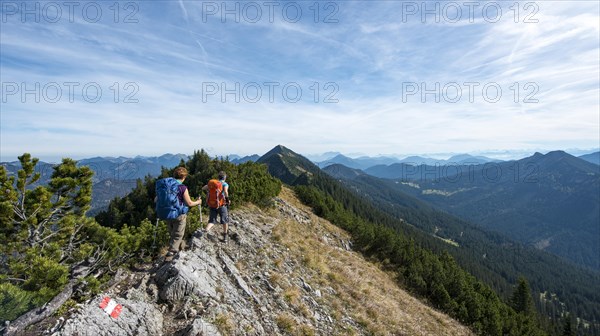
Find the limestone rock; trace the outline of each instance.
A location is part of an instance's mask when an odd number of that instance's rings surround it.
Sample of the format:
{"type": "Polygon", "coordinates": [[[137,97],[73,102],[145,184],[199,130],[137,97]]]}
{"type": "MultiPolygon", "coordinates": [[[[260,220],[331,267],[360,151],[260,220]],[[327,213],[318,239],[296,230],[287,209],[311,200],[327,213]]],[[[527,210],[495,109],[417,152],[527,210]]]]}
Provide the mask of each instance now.
{"type": "Polygon", "coordinates": [[[186,328],[180,332],[175,335],[177,336],[220,336],[221,334],[215,326],[202,320],[203,319],[199,318],[194,320],[194,322],[186,328]]]}
{"type": "Polygon", "coordinates": [[[93,336],[100,335],[124,335],[147,336],[156,336],[163,335],[162,329],[163,323],[163,315],[153,304],[142,301],[134,301],[119,297],[112,298],[123,307],[122,311],[118,317],[114,318],[110,316],[98,306],[102,300],[102,296],[98,296],[88,304],[74,316],[69,319],[58,334],[63,336],[72,335],[84,336],[85,335],[93,336]]]}

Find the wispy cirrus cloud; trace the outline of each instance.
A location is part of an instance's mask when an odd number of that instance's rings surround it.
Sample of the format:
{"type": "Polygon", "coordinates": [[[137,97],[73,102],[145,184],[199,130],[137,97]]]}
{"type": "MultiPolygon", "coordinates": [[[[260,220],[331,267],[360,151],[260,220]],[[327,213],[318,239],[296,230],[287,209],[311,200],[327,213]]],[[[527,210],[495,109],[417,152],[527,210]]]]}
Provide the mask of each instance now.
{"type": "MultiPolygon", "coordinates": [[[[318,13],[305,2],[295,3],[304,13],[295,23],[282,10],[288,3],[281,2],[271,17],[266,6],[259,21],[251,8],[239,14],[238,23],[234,14],[222,16],[221,2],[179,1],[140,2],[128,9],[122,2],[118,15],[104,3],[102,20],[93,23],[80,16],[54,23],[28,21],[2,7],[0,71],[4,98],[0,117],[2,160],[11,160],[24,151],[40,156],[62,156],[159,154],[165,152],[188,152],[204,146],[218,153],[261,153],[280,142],[302,152],[346,151],[371,154],[390,153],[481,152],[490,149],[553,149],[598,147],[599,140],[599,4],[595,2],[522,2],[517,24],[510,4],[499,3],[504,15],[494,23],[475,9],[475,17],[452,22],[443,17],[407,15],[406,11],[421,2],[354,1],[322,3],[318,13]],[[16,84],[27,89],[58,82],[64,96],[57,102],[51,102],[40,92],[40,103],[34,102],[35,94],[6,94],[16,84]],[[82,86],[91,83],[101,87],[103,97],[95,103],[86,102],[82,86]],[[527,3],[536,4],[535,23],[524,23],[527,3]],[[70,103],[66,83],[78,82],[70,103]],[[494,101],[496,89],[500,88],[503,96],[494,101]],[[207,88],[219,90],[207,95],[207,88]]],[[[230,11],[238,2],[226,2],[230,11]]],[[[240,12],[248,3],[239,1],[240,12]]]]}

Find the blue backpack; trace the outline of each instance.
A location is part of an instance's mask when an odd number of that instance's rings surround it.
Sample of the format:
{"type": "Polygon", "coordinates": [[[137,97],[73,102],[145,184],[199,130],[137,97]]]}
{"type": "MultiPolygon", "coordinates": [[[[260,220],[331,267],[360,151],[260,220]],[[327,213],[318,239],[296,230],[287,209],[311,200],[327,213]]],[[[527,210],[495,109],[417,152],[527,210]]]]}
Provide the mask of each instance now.
{"type": "Polygon", "coordinates": [[[157,200],[156,205],[156,214],[159,219],[175,219],[182,214],[186,214],[190,209],[180,201],[178,196],[179,190],[179,182],[174,178],[170,177],[157,180],[155,184],[157,200]]]}

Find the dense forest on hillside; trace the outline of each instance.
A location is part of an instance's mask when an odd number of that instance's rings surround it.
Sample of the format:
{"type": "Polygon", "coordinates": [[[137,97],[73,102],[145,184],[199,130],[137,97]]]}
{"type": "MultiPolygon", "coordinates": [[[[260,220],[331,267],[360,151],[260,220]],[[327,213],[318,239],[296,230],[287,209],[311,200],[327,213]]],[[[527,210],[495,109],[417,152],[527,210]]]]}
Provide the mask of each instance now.
{"type": "MultiPolygon", "coordinates": [[[[479,335],[541,335],[545,333],[539,328],[535,311],[518,305],[509,306],[488,286],[463,270],[448,252],[437,254],[415,242],[411,237],[383,224],[377,224],[377,216],[360,202],[354,202],[355,198],[342,187],[331,184],[327,177],[317,175],[312,177],[310,185],[297,185],[296,190],[299,198],[314,209],[316,214],[329,220],[353,234],[357,248],[364,253],[381,261],[389,269],[397,272],[399,281],[419,296],[426,298],[438,308],[470,326],[479,335]]],[[[521,292],[521,301],[528,302],[531,298],[531,292],[521,292]]]]}
{"type": "MultiPolygon", "coordinates": [[[[514,281],[519,274],[525,275],[536,293],[544,292],[558,294],[557,298],[552,299],[550,294],[543,300],[536,297],[535,303],[540,311],[555,321],[559,321],[564,313],[569,312],[587,320],[596,321],[600,320],[600,278],[591,271],[582,269],[557,257],[514,242],[499,234],[487,231],[439,210],[424,202],[404,193],[388,180],[381,179],[364,174],[352,175],[348,172],[334,167],[337,176],[351,176],[341,181],[359,197],[368,201],[380,210],[395,218],[399,218],[444,241],[459,244],[456,249],[445,243],[444,249],[449,251],[467,270],[489,284],[505,298],[510,294],[514,281]],[[474,262],[473,255],[479,258],[478,262],[474,262]]],[[[439,247],[431,246],[434,250],[439,251],[439,247]]]]}
{"type": "Polygon", "coordinates": [[[577,264],[600,272],[600,170],[599,166],[560,151],[554,151],[544,155],[540,153],[520,160],[489,164],[465,166],[418,166],[406,171],[421,171],[410,176],[400,176],[403,171],[391,166],[385,167],[390,174],[380,174],[367,170],[369,174],[382,178],[384,188],[399,191],[413,196],[434,206],[486,229],[496,231],[524,244],[530,245],[567,259],[577,264]]]}

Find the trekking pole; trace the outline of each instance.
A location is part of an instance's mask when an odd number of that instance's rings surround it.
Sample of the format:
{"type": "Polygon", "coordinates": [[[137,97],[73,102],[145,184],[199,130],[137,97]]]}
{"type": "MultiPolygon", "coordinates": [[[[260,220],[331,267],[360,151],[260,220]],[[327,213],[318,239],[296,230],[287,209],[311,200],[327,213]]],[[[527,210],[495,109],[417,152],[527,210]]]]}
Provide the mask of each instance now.
{"type": "Polygon", "coordinates": [[[202,214],[202,210],[201,205],[198,205],[198,207],[200,214],[200,222],[202,225],[203,221],[202,214]]]}
{"type": "Polygon", "coordinates": [[[159,219],[157,216],[155,227],[153,241],[152,247],[151,247],[153,251],[155,249],[156,245],[157,230],[158,228],[159,219]]]}

